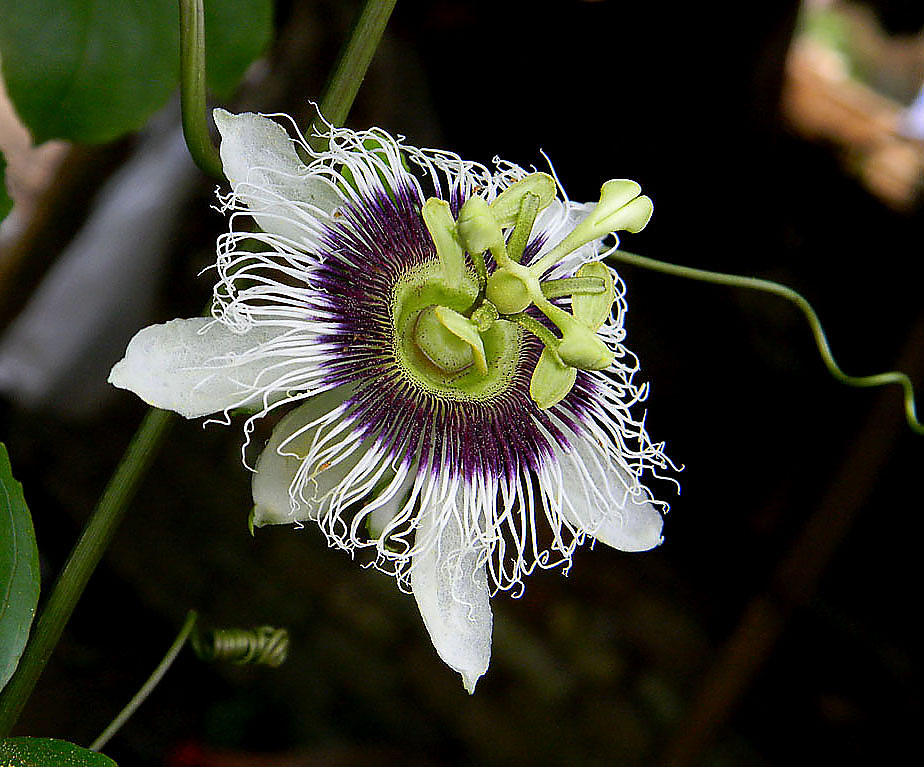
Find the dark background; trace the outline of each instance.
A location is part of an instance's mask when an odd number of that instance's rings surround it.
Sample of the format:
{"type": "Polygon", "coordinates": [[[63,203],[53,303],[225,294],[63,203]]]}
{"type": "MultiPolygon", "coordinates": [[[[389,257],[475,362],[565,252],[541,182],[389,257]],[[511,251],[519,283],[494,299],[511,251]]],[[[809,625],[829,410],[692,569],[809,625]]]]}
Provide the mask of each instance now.
{"type": "MultiPolygon", "coordinates": [[[[412,602],[387,578],[327,549],[316,530],[265,529],[248,535],[249,477],[240,464],[240,429],[178,422],[80,606],[17,731],[90,742],[154,667],[190,607],[216,625],[271,623],[288,627],[293,638],[289,661],[279,669],[206,667],[188,652],[107,751],[122,765],[520,764],[665,765],[889,764],[915,747],[922,710],[919,612],[922,440],[905,427],[898,390],[848,390],[826,375],[802,315],[779,298],[690,282],[626,267],[628,345],[641,359],[643,380],[651,380],[647,429],[684,468],[660,549],[643,555],[582,549],[568,578],[552,571],[532,576],[523,599],[496,596],[494,657],[473,698],[436,656],[412,602]]],[[[776,279],[801,291],[817,308],[841,367],[858,375],[902,366],[923,381],[922,206],[897,214],[863,189],[830,146],[803,141],[786,128],[779,109],[784,60],[795,24],[798,3],[686,4],[602,2],[400,2],[349,123],[358,128],[377,123],[419,145],[438,145],[487,163],[495,155],[542,168],[544,149],[573,200],[595,199],[601,183],[611,177],[635,178],[655,202],[654,218],[643,234],[624,238],[627,249],[667,261],[776,279]]],[[[0,424],[35,519],[47,588],[144,411],[140,402],[121,391],[81,420],[4,404],[0,424]]],[[[237,108],[301,111],[317,95],[355,10],[355,3],[281,3],[278,38],[264,85],[244,88],[237,108]]],[[[213,185],[204,179],[180,232],[151,322],[197,314],[209,292],[209,276],[197,277],[226,223],[210,209],[213,185]]],[[[899,14],[913,4],[884,5],[881,20],[899,32],[921,29],[924,13],[899,14]]],[[[111,148],[113,166],[128,148],[111,148]]]]}

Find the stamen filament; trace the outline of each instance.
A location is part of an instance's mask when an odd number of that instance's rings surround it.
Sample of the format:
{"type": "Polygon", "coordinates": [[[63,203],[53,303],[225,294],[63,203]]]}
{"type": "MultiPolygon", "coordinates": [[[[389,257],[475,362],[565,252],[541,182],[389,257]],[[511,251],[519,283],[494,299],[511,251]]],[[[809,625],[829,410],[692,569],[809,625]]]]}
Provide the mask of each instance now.
{"type": "Polygon", "coordinates": [[[592,277],[573,277],[541,282],[540,287],[545,298],[549,299],[578,294],[596,295],[605,293],[606,287],[603,279],[592,277]]]}
{"type": "Polygon", "coordinates": [[[556,349],[561,341],[549,329],[535,318],[525,312],[521,312],[513,315],[508,315],[502,318],[515,322],[538,338],[544,345],[548,349],[557,355],[556,349]]]}
{"type": "Polygon", "coordinates": [[[512,261],[519,263],[521,260],[540,207],[540,200],[539,196],[528,191],[522,198],[514,229],[507,242],[507,254],[512,261]]]}

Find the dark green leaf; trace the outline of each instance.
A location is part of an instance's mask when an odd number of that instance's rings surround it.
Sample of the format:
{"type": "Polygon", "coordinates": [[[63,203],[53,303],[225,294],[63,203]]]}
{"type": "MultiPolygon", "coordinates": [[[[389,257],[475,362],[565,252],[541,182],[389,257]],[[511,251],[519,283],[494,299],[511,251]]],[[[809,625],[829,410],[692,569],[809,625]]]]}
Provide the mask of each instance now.
{"type": "Polygon", "coordinates": [[[39,576],[38,555],[31,517],[24,498],[21,485],[13,477],[6,447],[0,442],[0,690],[4,687],[14,671],[24,648],[35,612],[39,593],[39,576]]]}
{"type": "Polygon", "coordinates": [[[216,97],[223,100],[231,97],[238,83],[249,65],[268,48],[273,30],[273,0],[205,0],[206,65],[208,86],[216,97]]]}
{"type": "MultiPolygon", "coordinates": [[[[56,137],[90,143],[104,142],[141,127],[177,87],[179,70],[179,14],[175,0],[0,0],[0,51],[8,91],[18,113],[38,143],[56,137]]],[[[248,65],[267,48],[272,32],[273,0],[205,0],[206,47],[208,84],[219,98],[229,98],[248,65]]]]}
{"type": "Polygon", "coordinates": [[[0,766],[5,767],[117,767],[116,762],[103,755],[74,745],[62,740],[43,738],[17,737],[0,741],[0,766]]]}
{"type": "Polygon", "coordinates": [[[8,91],[17,111],[38,143],[55,137],[85,142],[104,142],[143,125],[149,116],[163,104],[178,82],[178,7],[174,0],[0,0],[0,52],[8,91]]]}

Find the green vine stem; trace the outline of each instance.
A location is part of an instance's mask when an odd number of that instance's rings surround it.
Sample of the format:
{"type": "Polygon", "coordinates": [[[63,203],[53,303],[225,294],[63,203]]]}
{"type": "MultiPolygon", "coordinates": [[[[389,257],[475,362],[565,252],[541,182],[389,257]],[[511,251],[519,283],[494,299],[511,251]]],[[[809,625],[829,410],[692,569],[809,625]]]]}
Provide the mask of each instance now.
{"type": "Polygon", "coordinates": [[[88,748],[93,751],[100,751],[111,739],[147,698],[169,669],[187,640],[195,625],[197,618],[197,612],[190,610],[187,615],[177,636],[160,663],[145,683],[96,740],[88,748]]]}
{"type": "Polygon", "coordinates": [[[924,428],[916,413],[913,382],[905,373],[894,371],[865,376],[854,376],[844,373],[835,361],[820,321],[810,303],[800,294],[791,288],[775,282],[763,279],[716,272],[667,263],[617,249],[608,255],[607,260],[626,263],[646,269],[693,280],[760,291],[776,295],[786,299],[800,309],[808,321],[821,357],[829,373],[838,381],[849,386],[865,388],[896,384],[903,389],[905,417],[911,430],[917,434],[924,435],[924,428]]]}
{"type": "Polygon", "coordinates": [[[154,458],[175,416],[167,411],[150,409],[130,443],[60,574],[35,625],[16,671],[0,695],[0,739],[10,732],[44,668],[91,575],[109,544],[141,480],[154,458]]]}
{"type": "MultiPolygon", "coordinates": [[[[320,115],[333,126],[340,126],[344,124],[395,6],[397,0],[367,0],[325,86],[324,93],[319,104],[320,115]]],[[[306,134],[313,149],[321,149],[324,139],[314,135],[316,130],[323,132],[323,125],[318,117],[306,134]]]]}
{"type": "Polygon", "coordinates": [[[190,155],[201,170],[219,180],[225,180],[218,150],[212,142],[209,131],[206,98],[205,37],[203,0],[179,0],[180,41],[181,107],[183,133],[190,155]]]}

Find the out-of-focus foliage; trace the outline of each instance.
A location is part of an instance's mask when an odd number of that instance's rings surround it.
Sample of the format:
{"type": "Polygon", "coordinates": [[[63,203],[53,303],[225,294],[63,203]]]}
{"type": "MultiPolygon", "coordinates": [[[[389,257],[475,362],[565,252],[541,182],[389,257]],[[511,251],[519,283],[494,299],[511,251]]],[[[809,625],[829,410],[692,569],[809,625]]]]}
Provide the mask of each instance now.
{"type": "MultiPolygon", "coordinates": [[[[273,0],[205,0],[204,7],[205,19],[207,75],[209,88],[217,98],[226,99],[231,97],[247,67],[267,48],[272,37],[273,25],[273,0]]],[[[176,6],[175,0],[171,0],[172,5],[176,6]]]]}
{"type": "Polygon", "coordinates": [[[24,498],[21,484],[14,479],[6,447],[0,442],[0,690],[4,687],[14,672],[25,645],[36,609],[39,593],[39,573],[38,554],[31,517],[24,498]]]}
{"type": "Polygon", "coordinates": [[[6,164],[5,159],[0,152],[0,221],[2,221],[12,208],[12,201],[8,193],[6,186],[5,174],[6,164]]]}
{"type": "MultiPolygon", "coordinates": [[[[0,52],[7,89],[18,113],[37,142],[58,138],[91,143],[105,142],[142,126],[151,114],[162,106],[179,81],[178,8],[175,0],[34,0],[28,3],[0,0],[0,52]]],[[[249,64],[266,48],[272,32],[272,0],[209,0],[205,3],[208,76],[209,85],[218,97],[228,98],[249,64]]]]}
{"type": "Polygon", "coordinates": [[[116,762],[103,755],[74,745],[62,740],[43,738],[17,737],[0,741],[0,763],[13,767],[116,767],[116,762]]]}

